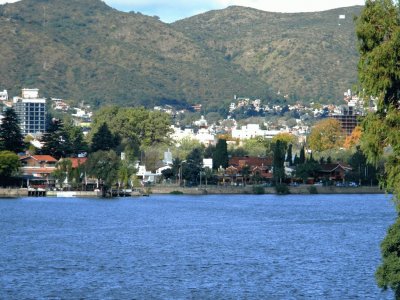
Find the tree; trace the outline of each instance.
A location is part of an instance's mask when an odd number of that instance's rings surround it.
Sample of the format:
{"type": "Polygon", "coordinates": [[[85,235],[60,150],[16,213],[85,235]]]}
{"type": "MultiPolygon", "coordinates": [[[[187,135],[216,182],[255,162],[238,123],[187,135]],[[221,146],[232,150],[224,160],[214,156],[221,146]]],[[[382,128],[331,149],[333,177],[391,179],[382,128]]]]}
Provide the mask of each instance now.
{"type": "Polygon", "coordinates": [[[14,109],[8,108],[4,113],[4,117],[0,126],[0,150],[6,150],[11,151],[17,153],[24,151],[24,139],[19,126],[19,121],[14,109]]]}
{"type": "Polygon", "coordinates": [[[358,145],[359,145],[362,134],[362,127],[360,126],[356,126],[353,130],[351,134],[345,138],[345,141],[343,147],[346,149],[350,149],[355,147],[358,145]]]}
{"type": "Polygon", "coordinates": [[[105,192],[117,181],[120,162],[119,158],[116,153],[112,150],[108,151],[104,151],[100,150],[89,155],[88,159],[85,164],[85,168],[87,175],[97,178],[103,186],[103,192],[105,192]]]}
{"type": "Polygon", "coordinates": [[[179,143],[181,144],[173,150],[173,154],[175,158],[176,157],[182,160],[186,159],[186,158],[193,149],[202,147],[202,144],[197,140],[195,140],[189,137],[184,137],[179,143]]]}
{"type": "Polygon", "coordinates": [[[374,166],[367,162],[367,158],[366,157],[359,146],[357,146],[356,150],[350,158],[348,163],[352,166],[352,170],[349,175],[346,175],[346,178],[353,181],[358,182],[361,184],[377,184],[377,170],[374,166]]]}
{"type": "Polygon", "coordinates": [[[72,175],[72,163],[70,159],[61,159],[56,165],[56,169],[52,174],[58,182],[61,187],[63,187],[63,184],[67,181],[68,183],[71,179],[72,175]]]}
{"type": "Polygon", "coordinates": [[[94,152],[102,150],[104,151],[108,151],[114,149],[118,144],[118,137],[112,134],[108,127],[107,123],[103,123],[99,128],[92,138],[91,151],[94,152]]]}
{"type": "Polygon", "coordinates": [[[338,148],[342,145],[342,142],[344,137],[344,133],[338,120],[330,118],[319,121],[316,123],[312,129],[310,134],[308,138],[308,144],[311,150],[315,151],[320,152],[327,150],[338,148]]]}
{"type": "Polygon", "coordinates": [[[280,184],[285,177],[285,169],[284,165],[286,148],[285,142],[281,141],[282,140],[277,140],[273,145],[273,176],[275,184],[280,184]]]}
{"type": "Polygon", "coordinates": [[[66,132],[62,121],[58,119],[52,119],[45,134],[42,136],[41,141],[43,143],[43,147],[40,151],[41,154],[49,154],[58,159],[62,157],[66,157],[71,154],[71,145],[68,134],[66,132]]]}
{"type": "Polygon", "coordinates": [[[124,108],[113,106],[109,107],[104,107],[97,111],[93,121],[92,131],[96,133],[105,122],[109,129],[115,136],[119,136],[122,140],[126,139],[138,142],[139,146],[149,146],[162,143],[167,144],[170,142],[169,136],[171,132],[171,119],[168,114],[156,111],[154,112],[147,110],[143,107],[139,108],[124,108]]]}
{"type": "Polygon", "coordinates": [[[292,166],[293,165],[292,150],[292,146],[293,148],[292,144],[289,144],[287,151],[286,158],[286,162],[288,162],[289,166],[292,166]]]}
{"type": "Polygon", "coordinates": [[[317,171],[320,170],[320,165],[314,161],[309,161],[303,164],[299,164],[296,168],[296,175],[297,177],[302,179],[304,183],[305,182],[306,182],[308,178],[315,178],[316,174],[317,171]]]}
{"type": "Polygon", "coordinates": [[[20,165],[19,157],[14,152],[8,151],[0,151],[0,183],[5,183],[6,179],[17,173],[19,169],[20,165]]]}
{"type": "Polygon", "coordinates": [[[215,152],[213,154],[213,169],[218,169],[221,165],[224,169],[228,166],[229,160],[228,156],[227,143],[225,139],[219,139],[217,143],[215,148],[215,152]]]}
{"type": "Polygon", "coordinates": [[[247,139],[243,141],[243,149],[245,153],[250,156],[266,156],[267,152],[267,149],[269,149],[271,144],[270,140],[265,139],[267,138],[261,137],[257,137],[253,138],[247,139]]]}
{"type": "Polygon", "coordinates": [[[183,164],[184,168],[182,165],[182,174],[183,178],[187,180],[191,183],[193,184],[197,184],[197,180],[199,179],[200,173],[202,169],[203,161],[202,153],[200,149],[196,148],[192,150],[192,151],[188,156],[186,161],[187,162],[183,164]]]}
{"type": "Polygon", "coordinates": [[[303,145],[300,151],[299,159],[298,163],[300,164],[304,164],[306,162],[305,153],[305,149],[304,145],[303,145]]]}
{"type": "MultiPolygon", "coordinates": [[[[377,112],[366,117],[362,123],[363,133],[361,140],[361,147],[369,162],[377,165],[386,148],[391,150],[385,165],[385,173],[383,177],[383,185],[394,194],[398,212],[400,212],[400,157],[400,134],[399,130],[400,124],[400,69],[398,65],[400,58],[400,3],[389,0],[367,0],[365,6],[357,20],[356,31],[359,43],[360,58],[359,63],[359,79],[365,100],[369,102],[372,96],[377,102],[377,112]]],[[[381,251],[383,260],[376,273],[377,284],[384,289],[390,288],[394,291],[396,299],[400,299],[400,213],[395,224],[390,227],[386,236],[381,245],[381,251]]]]}
{"type": "Polygon", "coordinates": [[[83,132],[81,128],[77,126],[75,126],[71,123],[65,125],[64,128],[70,142],[71,148],[71,154],[75,155],[76,157],[79,153],[86,152],[90,149],[89,148],[84,136],[83,132]]]}

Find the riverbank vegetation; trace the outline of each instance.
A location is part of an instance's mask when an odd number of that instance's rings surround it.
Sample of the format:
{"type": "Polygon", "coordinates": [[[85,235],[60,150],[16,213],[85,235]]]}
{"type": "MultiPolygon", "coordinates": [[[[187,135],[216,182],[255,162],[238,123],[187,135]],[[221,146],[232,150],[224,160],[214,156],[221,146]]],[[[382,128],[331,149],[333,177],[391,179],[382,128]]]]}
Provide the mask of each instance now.
{"type": "Polygon", "coordinates": [[[382,185],[389,191],[393,192],[399,214],[395,224],[389,228],[387,235],[381,245],[382,256],[383,260],[376,273],[377,284],[384,289],[390,288],[394,291],[396,299],[400,299],[400,170],[400,70],[399,66],[400,56],[400,3],[389,0],[367,0],[365,7],[357,20],[356,30],[359,43],[360,60],[359,65],[359,80],[367,101],[372,97],[377,100],[378,108],[376,113],[368,115],[363,122],[363,135],[361,141],[362,150],[366,155],[370,163],[377,164],[385,154],[388,156],[382,178],[382,185]]]}

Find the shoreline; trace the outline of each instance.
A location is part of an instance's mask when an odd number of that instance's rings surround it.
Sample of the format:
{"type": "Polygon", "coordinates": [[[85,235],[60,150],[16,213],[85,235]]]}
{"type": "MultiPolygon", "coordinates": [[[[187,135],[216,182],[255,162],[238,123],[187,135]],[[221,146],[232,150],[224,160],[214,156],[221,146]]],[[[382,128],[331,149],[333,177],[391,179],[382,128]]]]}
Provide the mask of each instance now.
{"type": "MultiPolygon", "coordinates": [[[[212,195],[245,194],[260,194],[253,191],[253,186],[238,186],[215,186],[189,187],[167,186],[153,186],[148,188],[148,194],[147,192],[143,195],[154,194],[167,194],[202,195],[212,195]]],[[[312,185],[301,185],[296,187],[290,186],[289,187],[290,194],[310,194],[376,194],[385,194],[385,191],[376,186],[368,187],[364,186],[358,187],[344,187],[328,186],[328,187],[312,185]],[[310,192],[312,188],[314,192],[310,192]]],[[[94,191],[74,191],[66,192],[48,191],[43,195],[38,196],[57,197],[101,197],[101,193],[94,191]]],[[[0,189],[0,198],[13,198],[33,196],[26,188],[18,188],[16,189],[7,188],[3,189],[0,189]]],[[[264,193],[261,194],[277,194],[274,187],[264,187],[264,193]]],[[[127,197],[135,197],[142,196],[141,194],[134,194],[127,197]]]]}

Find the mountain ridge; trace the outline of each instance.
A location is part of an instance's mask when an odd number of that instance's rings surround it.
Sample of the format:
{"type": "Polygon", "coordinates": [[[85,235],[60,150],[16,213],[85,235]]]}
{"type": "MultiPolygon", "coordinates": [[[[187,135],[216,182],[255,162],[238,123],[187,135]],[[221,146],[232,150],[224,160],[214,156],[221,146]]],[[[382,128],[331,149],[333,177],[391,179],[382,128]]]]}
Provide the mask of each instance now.
{"type": "MultiPolygon", "coordinates": [[[[225,36],[218,29],[221,19],[225,19],[225,29],[238,24],[234,16],[239,13],[247,15],[241,18],[241,22],[246,26],[245,18],[257,19],[265,12],[239,7],[231,7],[221,12],[226,15],[214,11],[182,20],[171,24],[164,23],[155,18],[136,13],[119,12],[99,0],[23,0],[15,3],[0,5],[0,37],[7,46],[2,51],[3,57],[0,61],[0,85],[17,95],[22,87],[38,87],[44,95],[87,102],[97,106],[112,104],[127,106],[170,104],[183,107],[188,107],[193,104],[201,103],[209,110],[217,110],[222,104],[230,101],[234,95],[273,100],[279,98],[274,81],[268,82],[251,62],[245,63],[245,59],[238,59],[250,49],[238,47],[238,55],[231,50],[239,44],[237,40],[250,41],[245,37],[263,33],[263,29],[256,24],[251,27],[254,33],[241,29],[245,34],[233,39],[232,31],[226,29],[225,36]],[[212,28],[205,21],[201,31],[193,27],[193,20],[212,16],[208,13],[215,14],[217,22],[207,21],[217,28],[212,28]]],[[[266,55],[261,50],[259,56],[266,55]]]]}

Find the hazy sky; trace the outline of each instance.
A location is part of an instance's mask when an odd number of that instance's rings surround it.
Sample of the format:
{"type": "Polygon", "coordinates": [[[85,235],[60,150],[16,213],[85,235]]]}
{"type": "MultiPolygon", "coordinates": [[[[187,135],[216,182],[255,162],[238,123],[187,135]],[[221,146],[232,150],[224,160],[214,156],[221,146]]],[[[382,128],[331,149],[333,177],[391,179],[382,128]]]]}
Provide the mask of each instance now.
{"type": "MultiPolygon", "coordinates": [[[[163,22],[170,22],[204,12],[214,9],[221,9],[231,5],[236,5],[256,8],[261,10],[277,12],[295,12],[318,11],[341,7],[357,5],[363,5],[365,0],[103,0],[110,6],[122,11],[131,11],[140,12],[144,14],[153,16],[156,15],[160,17],[163,22]]],[[[0,4],[7,2],[16,2],[16,0],[0,0],[0,4]]]]}

